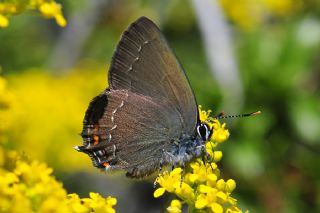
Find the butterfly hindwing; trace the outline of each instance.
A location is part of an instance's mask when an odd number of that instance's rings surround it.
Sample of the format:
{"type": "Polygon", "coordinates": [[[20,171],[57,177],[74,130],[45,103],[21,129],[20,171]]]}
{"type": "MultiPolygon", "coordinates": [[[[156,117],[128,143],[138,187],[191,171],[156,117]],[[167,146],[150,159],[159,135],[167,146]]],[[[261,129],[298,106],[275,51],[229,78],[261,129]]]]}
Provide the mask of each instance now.
{"type": "Polygon", "coordinates": [[[146,175],[151,173],[158,168],[163,154],[163,150],[167,150],[171,144],[170,140],[178,140],[182,127],[179,121],[179,112],[171,110],[169,104],[164,100],[161,102],[156,102],[151,98],[147,96],[141,96],[126,90],[110,90],[95,98],[92,102],[107,102],[103,114],[97,121],[93,119],[96,116],[90,112],[94,111],[99,112],[95,107],[101,106],[92,104],[87,111],[83,134],[90,138],[92,144],[86,143],[85,151],[92,157],[95,166],[103,168],[103,164],[107,162],[111,167],[111,169],[123,169],[127,171],[129,175],[137,177],[146,175]],[[96,143],[94,143],[94,138],[96,138],[96,143]],[[89,123],[95,121],[97,123],[89,123]],[[143,110],[140,109],[143,105],[143,110]]]}

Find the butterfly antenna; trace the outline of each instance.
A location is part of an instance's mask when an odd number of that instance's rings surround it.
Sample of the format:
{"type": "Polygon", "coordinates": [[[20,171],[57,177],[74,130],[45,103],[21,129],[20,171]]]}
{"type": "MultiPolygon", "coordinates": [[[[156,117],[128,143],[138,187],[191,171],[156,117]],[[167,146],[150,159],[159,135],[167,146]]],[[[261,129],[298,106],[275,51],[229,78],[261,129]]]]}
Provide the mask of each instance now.
{"type": "Polygon", "coordinates": [[[213,118],[217,118],[225,115],[224,111],[220,112],[220,113],[215,115],[214,117],[213,115],[213,118]]]}
{"type": "Polygon", "coordinates": [[[220,113],[219,116],[213,118],[218,119],[223,119],[236,118],[240,118],[244,117],[255,116],[261,114],[261,111],[258,111],[254,112],[245,114],[235,115],[224,115],[224,113],[220,113]]]}

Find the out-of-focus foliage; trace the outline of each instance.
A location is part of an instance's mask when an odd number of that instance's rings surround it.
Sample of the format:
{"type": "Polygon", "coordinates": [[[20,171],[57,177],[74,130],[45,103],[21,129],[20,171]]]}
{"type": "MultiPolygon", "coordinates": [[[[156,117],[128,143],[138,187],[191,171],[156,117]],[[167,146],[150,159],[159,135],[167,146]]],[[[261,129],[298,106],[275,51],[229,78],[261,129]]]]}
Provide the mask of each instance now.
{"type": "Polygon", "coordinates": [[[27,10],[38,10],[43,17],[48,18],[54,18],[58,25],[62,27],[66,26],[67,23],[65,19],[62,14],[61,5],[56,2],[53,0],[1,0],[0,3],[0,28],[3,27],[8,27],[9,23],[9,17],[15,15],[20,14],[26,11],[27,10]]]}
{"type": "Polygon", "coordinates": [[[73,74],[61,77],[55,77],[40,70],[31,70],[22,74],[10,76],[8,79],[10,85],[9,90],[13,100],[12,101],[9,108],[3,113],[2,117],[5,123],[1,123],[7,128],[5,146],[26,152],[32,158],[48,162],[48,164],[59,170],[71,170],[92,167],[86,156],[80,154],[73,150],[73,146],[80,144],[82,140],[79,134],[82,129],[82,120],[86,109],[91,98],[106,87],[106,81],[107,77],[106,72],[103,68],[106,65],[101,65],[97,69],[92,63],[90,67],[74,70],[73,74]]]}
{"type": "Polygon", "coordinates": [[[269,26],[267,30],[261,29],[249,34],[239,34],[238,41],[238,56],[243,77],[245,83],[249,106],[259,106],[263,113],[263,120],[259,121],[251,119],[244,120],[238,123],[237,128],[238,135],[234,138],[239,142],[228,150],[231,156],[228,160],[232,170],[247,179],[255,179],[257,184],[259,178],[263,183],[260,188],[258,200],[262,200],[270,211],[277,209],[287,209],[287,211],[312,211],[320,203],[317,199],[320,191],[314,187],[319,186],[319,173],[315,172],[319,163],[319,134],[320,120],[318,116],[320,112],[319,91],[319,70],[320,30],[320,21],[315,17],[306,16],[298,20],[285,22],[287,24],[269,26]],[[273,199],[273,194],[277,195],[277,201],[273,199]],[[294,203],[293,200],[300,200],[294,203]]]}

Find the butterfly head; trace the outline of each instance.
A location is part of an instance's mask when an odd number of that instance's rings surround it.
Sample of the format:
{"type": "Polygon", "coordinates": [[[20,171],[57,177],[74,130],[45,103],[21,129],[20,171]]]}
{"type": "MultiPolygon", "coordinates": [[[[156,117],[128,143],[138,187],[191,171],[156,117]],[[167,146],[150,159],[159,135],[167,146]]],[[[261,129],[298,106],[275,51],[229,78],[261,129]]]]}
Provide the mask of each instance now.
{"type": "Polygon", "coordinates": [[[197,127],[197,133],[200,138],[202,138],[203,141],[207,141],[210,140],[211,137],[213,132],[213,128],[210,128],[208,124],[205,122],[201,122],[197,127]]]}

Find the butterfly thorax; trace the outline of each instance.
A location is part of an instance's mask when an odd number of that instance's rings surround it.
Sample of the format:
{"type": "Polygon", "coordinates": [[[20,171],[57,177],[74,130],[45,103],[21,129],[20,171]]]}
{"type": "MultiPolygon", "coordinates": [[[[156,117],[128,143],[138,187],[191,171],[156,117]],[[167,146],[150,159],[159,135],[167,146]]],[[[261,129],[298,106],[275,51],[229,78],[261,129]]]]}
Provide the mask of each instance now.
{"type": "Polygon", "coordinates": [[[210,130],[208,126],[204,123],[201,123],[197,125],[197,132],[195,135],[191,136],[184,134],[181,136],[179,140],[175,140],[173,141],[169,150],[164,152],[164,159],[163,159],[165,163],[168,163],[174,166],[184,166],[186,162],[190,161],[194,158],[196,158],[200,156],[205,153],[205,145],[206,141],[210,138],[212,134],[212,130],[210,130]]]}
{"type": "Polygon", "coordinates": [[[186,162],[188,162],[192,160],[192,159],[200,156],[204,153],[205,147],[204,145],[205,143],[201,137],[185,137],[181,139],[181,140],[173,142],[169,150],[164,152],[164,159],[163,159],[165,163],[168,163],[174,166],[184,166],[186,162]]]}

